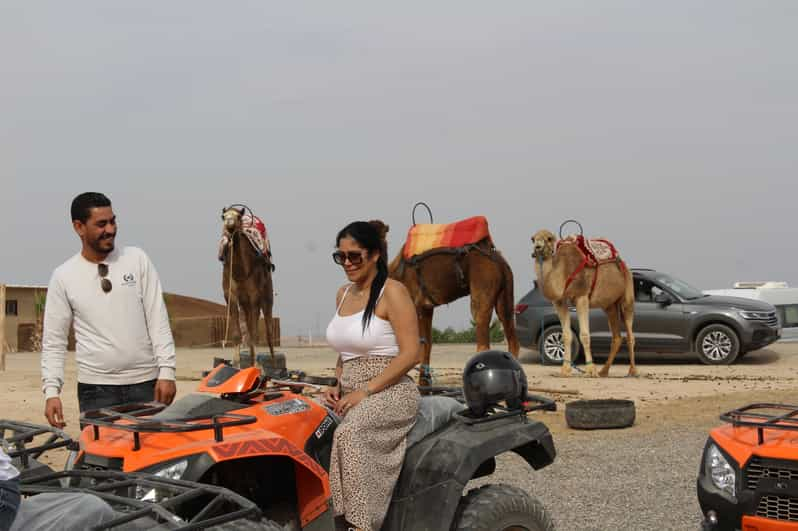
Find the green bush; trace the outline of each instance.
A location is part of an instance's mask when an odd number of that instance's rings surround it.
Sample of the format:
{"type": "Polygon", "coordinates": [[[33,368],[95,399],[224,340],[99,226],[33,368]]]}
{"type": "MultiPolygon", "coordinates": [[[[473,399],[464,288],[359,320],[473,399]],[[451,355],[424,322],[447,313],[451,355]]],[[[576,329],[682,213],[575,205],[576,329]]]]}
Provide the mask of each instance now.
{"type": "MultiPolygon", "coordinates": [[[[448,327],[443,330],[433,327],[432,330],[432,343],[476,343],[476,334],[475,323],[472,319],[470,328],[460,331],[455,330],[453,327],[448,327]]],[[[490,343],[498,343],[504,341],[505,337],[502,329],[501,324],[498,320],[494,320],[491,324],[489,331],[490,343]]]]}

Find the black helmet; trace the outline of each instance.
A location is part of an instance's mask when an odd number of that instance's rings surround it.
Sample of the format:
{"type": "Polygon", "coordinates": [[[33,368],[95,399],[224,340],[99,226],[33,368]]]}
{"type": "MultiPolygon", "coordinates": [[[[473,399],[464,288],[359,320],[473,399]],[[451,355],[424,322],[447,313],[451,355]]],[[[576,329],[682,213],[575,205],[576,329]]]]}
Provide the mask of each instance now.
{"type": "Polygon", "coordinates": [[[505,400],[508,409],[520,409],[526,399],[528,387],[526,375],[517,360],[508,352],[496,350],[489,350],[480,353],[469,360],[465,367],[463,375],[463,389],[466,402],[473,414],[477,416],[483,416],[489,407],[505,400]]]}

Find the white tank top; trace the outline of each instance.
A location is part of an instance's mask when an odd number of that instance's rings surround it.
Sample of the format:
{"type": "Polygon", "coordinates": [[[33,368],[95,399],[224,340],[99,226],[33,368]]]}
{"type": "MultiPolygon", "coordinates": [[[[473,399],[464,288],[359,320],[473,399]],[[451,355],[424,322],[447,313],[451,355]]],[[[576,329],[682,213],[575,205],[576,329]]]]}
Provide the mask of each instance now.
{"type": "MultiPolygon", "coordinates": [[[[348,316],[341,316],[339,312],[351,285],[346,288],[333,318],[327,327],[326,336],[328,344],[340,354],[344,362],[353,359],[364,356],[397,356],[399,350],[393,328],[390,322],[373,314],[368,326],[363,331],[362,322],[364,310],[348,316]]],[[[385,287],[383,286],[377,301],[382,297],[385,287]]]]}

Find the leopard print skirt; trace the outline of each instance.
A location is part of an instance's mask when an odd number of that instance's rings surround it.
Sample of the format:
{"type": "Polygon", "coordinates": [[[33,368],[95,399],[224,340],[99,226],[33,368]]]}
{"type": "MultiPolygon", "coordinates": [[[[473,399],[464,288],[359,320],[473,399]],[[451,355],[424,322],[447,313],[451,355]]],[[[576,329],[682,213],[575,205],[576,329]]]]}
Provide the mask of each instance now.
{"type": "MultiPolygon", "coordinates": [[[[335,515],[343,515],[347,522],[365,531],[379,531],[388,510],[394,487],[402,467],[406,446],[406,436],[415,423],[420,397],[416,384],[406,375],[398,383],[364,399],[348,412],[334,434],[329,478],[335,515]]],[[[369,381],[384,371],[393,358],[378,356],[367,356],[344,362],[341,380],[343,394],[362,388],[369,381]]]]}

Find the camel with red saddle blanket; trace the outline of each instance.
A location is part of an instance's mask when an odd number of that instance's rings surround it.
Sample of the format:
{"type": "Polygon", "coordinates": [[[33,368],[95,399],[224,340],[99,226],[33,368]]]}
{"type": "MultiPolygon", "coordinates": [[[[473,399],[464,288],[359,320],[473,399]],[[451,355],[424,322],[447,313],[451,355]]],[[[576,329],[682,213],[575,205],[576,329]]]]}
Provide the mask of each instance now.
{"type": "Polygon", "coordinates": [[[590,345],[589,308],[602,308],[607,316],[612,336],[611,349],[606,362],[598,374],[606,377],[621,345],[620,320],[624,321],[630,361],[629,376],[637,375],[634,356],[634,337],[632,328],[634,315],[634,288],[631,274],[612,243],[604,239],[587,240],[581,234],[557,240],[554,234],[547,230],[540,230],[532,236],[536,275],[543,294],[555,307],[561,324],[565,352],[561,372],[565,377],[572,373],[571,355],[572,331],[570,322],[569,301],[574,303],[578,318],[580,338],[586,358],[586,371],[589,376],[596,376],[590,345]]]}
{"type": "Polygon", "coordinates": [[[432,322],[434,308],[468,295],[471,297],[471,311],[475,323],[477,347],[478,352],[490,349],[489,330],[494,308],[503,327],[509,351],[518,358],[519,346],[516,334],[513,312],[513,276],[511,268],[499,251],[495,248],[489,233],[487,220],[481,215],[450,224],[414,224],[410,229],[402,249],[389,266],[390,277],[401,281],[408,289],[417,309],[420,334],[424,343],[424,359],[419,380],[422,385],[429,385],[431,377],[429,370],[432,322]]]}
{"type": "Polygon", "coordinates": [[[219,247],[219,260],[223,262],[223,276],[222,281],[223,293],[228,306],[228,312],[225,335],[227,341],[231,320],[234,327],[241,329],[240,312],[244,314],[244,321],[246,335],[242,329],[240,336],[250,349],[250,362],[254,363],[256,356],[255,344],[258,340],[258,323],[261,311],[264,315],[266,339],[271,355],[274,356],[272,332],[273,287],[272,276],[274,269],[268,237],[263,222],[243,205],[233,205],[222,210],[223,229],[219,247]]]}

